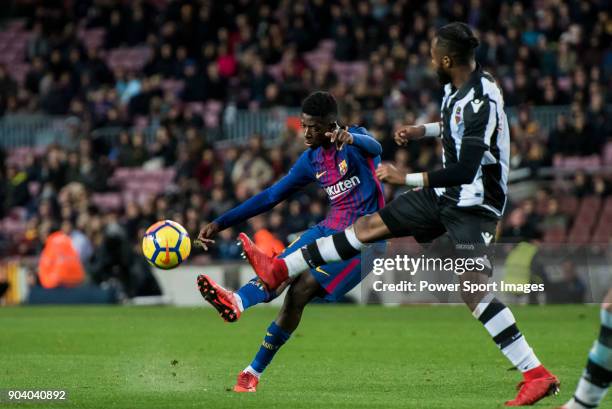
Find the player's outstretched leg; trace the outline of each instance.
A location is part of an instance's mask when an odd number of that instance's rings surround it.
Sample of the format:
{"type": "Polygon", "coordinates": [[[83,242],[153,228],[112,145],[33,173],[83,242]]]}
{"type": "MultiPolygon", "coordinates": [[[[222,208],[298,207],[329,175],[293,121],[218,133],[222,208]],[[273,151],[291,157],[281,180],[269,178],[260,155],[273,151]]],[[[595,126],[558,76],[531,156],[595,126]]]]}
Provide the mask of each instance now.
{"type": "Polygon", "coordinates": [[[343,260],[348,260],[359,254],[366,244],[389,238],[391,233],[378,213],[360,217],[354,224],[343,231],[329,236],[319,238],[303,247],[299,250],[291,253],[282,258],[269,257],[256,247],[246,234],[240,233],[238,239],[243,248],[244,254],[255,271],[270,290],[276,288],[288,278],[293,277],[310,268],[315,268],[330,263],[343,260]]]}
{"type": "MultiPolygon", "coordinates": [[[[473,316],[481,322],[501,351],[516,368],[522,372],[523,379],[518,386],[519,391],[515,399],[506,402],[505,406],[519,406],[532,405],[547,396],[558,393],[560,381],[542,365],[523,335],[517,327],[515,318],[510,309],[490,293],[473,293],[465,292],[461,295],[472,312],[473,316]]],[[[465,280],[473,282],[488,282],[488,278],[485,274],[477,273],[467,273],[461,276],[461,280],[465,280]]]]}
{"type": "Polygon", "coordinates": [[[275,297],[275,293],[267,291],[259,278],[255,277],[250,280],[238,290],[233,292],[224,288],[206,275],[199,275],[197,279],[198,288],[203,298],[212,305],[226,322],[236,322],[240,317],[242,312],[251,307],[260,303],[268,302],[275,297]]]}
{"type": "Polygon", "coordinates": [[[594,408],[598,407],[607,392],[612,381],[612,290],[609,291],[601,311],[601,326],[599,337],[595,342],[589,353],[585,371],[580,379],[575,392],[571,400],[561,407],[561,409],[581,409],[594,408]]]}
{"type": "Polygon", "coordinates": [[[305,272],[295,279],[289,288],[282,307],[276,320],[271,323],[266,332],[263,342],[253,360],[238,376],[237,382],[234,388],[234,392],[255,392],[261,375],[272,360],[277,352],[287,341],[290,337],[292,332],[296,329],[300,321],[304,307],[322,290],[316,279],[309,272],[305,272]]]}

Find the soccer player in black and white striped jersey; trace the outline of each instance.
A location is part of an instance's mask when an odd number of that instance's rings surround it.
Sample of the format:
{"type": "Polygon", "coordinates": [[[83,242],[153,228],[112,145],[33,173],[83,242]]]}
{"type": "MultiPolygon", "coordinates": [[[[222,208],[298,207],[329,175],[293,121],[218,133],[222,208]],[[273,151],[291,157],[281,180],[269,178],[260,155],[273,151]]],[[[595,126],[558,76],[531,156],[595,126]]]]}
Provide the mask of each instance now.
{"type": "MultiPolygon", "coordinates": [[[[343,232],[319,239],[283,259],[270,258],[261,253],[243,233],[239,237],[247,257],[257,274],[268,287],[275,288],[303,271],[336,261],[349,259],[357,255],[366,244],[394,237],[413,236],[420,243],[439,242],[450,239],[457,257],[477,259],[486,257],[495,238],[497,225],[506,205],[509,153],[509,133],[502,94],[492,77],[475,62],[474,51],[479,42],[467,24],[451,23],[437,30],[431,46],[432,63],[445,89],[441,112],[441,123],[405,127],[395,134],[395,141],[402,146],[411,138],[440,137],[443,145],[443,169],[429,172],[407,174],[390,165],[381,165],[375,170],[379,179],[390,184],[405,185],[416,188],[399,196],[378,212],[362,217],[343,232]]],[[[507,406],[530,405],[558,390],[559,382],[540,362],[517,326],[512,312],[490,292],[461,292],[463,299],[475,317],[482,323],[502,352],[523,375],[517,398],[506,402],[507,406]]],[[[472,271],[459,276],[460,282],[488,283],[493,268],[488,268],[483,271],[472,271]]]]}
{"type": "Polygon", "coordinates": [[[598,338],[589,352],[586,367],[580,379],[575,392],[571,400],[559,409],[588,409],[597,408],[603,399],[612,382],[612,288],[605,297],[600,313],[601,321],[600,333],[598,338]]]}

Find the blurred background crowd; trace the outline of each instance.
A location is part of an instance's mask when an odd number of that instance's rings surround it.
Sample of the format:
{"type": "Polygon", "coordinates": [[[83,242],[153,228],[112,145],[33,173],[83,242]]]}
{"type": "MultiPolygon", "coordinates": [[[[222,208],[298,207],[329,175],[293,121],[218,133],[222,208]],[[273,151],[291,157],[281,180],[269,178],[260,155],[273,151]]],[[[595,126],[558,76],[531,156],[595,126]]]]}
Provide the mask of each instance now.
{"type": "MultiPolygon", "coordinates": [[[[58,228],[70,235],[88,274],[98,283],[117,272],[147,269],[136,255],[144,227],[166,217],[183,224],[194,238],[201,226],[283,176],[304,147],[298,130],[288,127],[272,140],[265,135],[243,135],[243,144],[220,143],[211,130],[222,127],[223,117],[230,110],[261,112],[275,108],[297,107],[308,93],[317,89],[331,90],[340,103],[343,123],[365,125],[383,145],[383,158],[413,172],[439,167],[440,147],[434,142],[420,142],[398,149],[391,139],[397,125],[437,120],[442,90],[430,68],[429,43],[437,27],[457,19],[473,25],[481,41],[476,60],[499,80],[508,109],[512,110],[512,169],[527,169],[532,178],[542,169],[560,168],[573,175],[540,185],[531,199],[511,202],[501,229],[503,238],[583,243],[609,241],[612,216],[609,167],[612,163],[612,124],[607,118],[612,100],[612,22],[606,0],[480,1],[407,0],[189,1],[52,0],[43,2],[14,1],[0,11],[5,26],[0,31],[0,114],[4,117],[35,112],[68,118],[69,143],[6,149],[0,153],[0,256],[38,254],[48,233],[58,228]],[[533,112],[534,106],[568,106],[551,126],[543,126],[533,112]],[[110,137],[95,132],[108,126],[119,130],[110,137]]],[[[266,229],[281,241],[323,219],[327,207],[325,194],[312,187],[241,228],[256,231],[266,229]]],[[[233,243],[236,229],[222,232],[209,257],[228,261],[240,257],[233,243]]],[[[386,188],[390,200],[397,190],[386,188]]]]}

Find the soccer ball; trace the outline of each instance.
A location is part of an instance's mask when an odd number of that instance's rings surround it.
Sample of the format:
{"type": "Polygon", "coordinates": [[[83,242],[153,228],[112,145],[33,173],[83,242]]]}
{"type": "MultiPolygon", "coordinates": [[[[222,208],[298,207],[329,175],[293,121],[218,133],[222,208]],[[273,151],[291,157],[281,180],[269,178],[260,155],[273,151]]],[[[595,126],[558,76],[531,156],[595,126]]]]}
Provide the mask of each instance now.
{"type": "Polygon", "coordinates": [[[191,249],[191,241],[185,228],[180,224],[170,220],[162,220],[152,225],[146,230],[142,245],[143,253],[148,262],[155,267],[162,269],[171,269],[176,267],[181,263],[189,256],[191,249]]]}

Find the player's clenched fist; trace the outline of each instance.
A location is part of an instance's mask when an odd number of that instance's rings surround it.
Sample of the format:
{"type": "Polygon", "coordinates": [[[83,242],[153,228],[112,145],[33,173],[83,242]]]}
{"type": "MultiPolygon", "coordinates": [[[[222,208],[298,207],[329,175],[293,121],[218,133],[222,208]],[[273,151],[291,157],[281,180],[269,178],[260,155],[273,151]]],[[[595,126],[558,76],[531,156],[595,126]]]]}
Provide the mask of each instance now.
{"type": "Polygon", "coordinates": [[[401,185],[405,184],[406,176],[406,172],[402,171],[398,169],[393,165],[389,164],[382,164],[377,167],[376,172],[376,176],[382,181],[390,184],[401,185]]]}
{"type": "Polygon", "coordinates": [[[325,135],[330,138],[331,143],[336,143],[338,147],[338,150],[342,150],[345,144],[353,144],[353,138],[352,134],[348,132],[348,127],[344,127],[342,128],[338,128],[332,132],[327,132],[325,135]]]}
{"type": "Polygon", "coordinates": [[[403,146],[407,144],[411,139],[415,139],[423,137],[425,134],[425,129],[423,125],[412,125],[408,126],[403,126],[396,130],[394,134],[394,140],[398,145],[403,146]]]}
{"type": "Polygon", "coordinates": [[[208,245],[212,244],[216,241],[212,239],[219,231],[220,229],[217,223],[211,222],[202,228],[198,235],[197,242],[204,250],[208,250],[208,245]]]}

